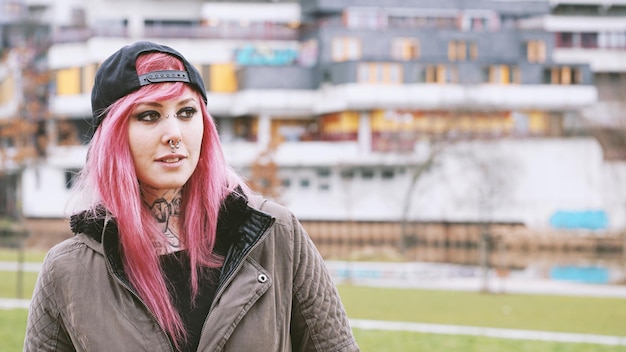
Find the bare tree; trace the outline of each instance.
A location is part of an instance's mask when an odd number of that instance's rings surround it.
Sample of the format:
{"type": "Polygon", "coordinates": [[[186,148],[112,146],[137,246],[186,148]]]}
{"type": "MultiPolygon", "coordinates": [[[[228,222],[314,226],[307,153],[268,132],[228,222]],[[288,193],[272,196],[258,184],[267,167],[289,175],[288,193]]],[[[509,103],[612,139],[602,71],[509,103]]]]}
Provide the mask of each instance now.
{"type": "MultiPolygon", "coordinates": [[[[592,116],[585,116],[588,118],[584,122],[584,133],[588,133],[596,139],[602,147],[604,160],[610,167],[611,175],[616,185],[626,185],[626,73],[611,73],[608,80],[598,79],[598,88],[600,95],[601,105],[606,109],[597,110],[593,110],[592,116]],[[599,120],[598,117],[604,117],[599,120]]],[[[626,274],[626,230],[622,229],[621,233],[622,241],[622,262],[623,270],[626,274]]],[[[616,199],[623,205],[624,213],[626,215],[626,197],[623,192],[616,191],[614,196],[622,198],[616,199]]]]}
{"type": "Polygon", "coordinates": [[[49,116],[47,101],[48,97],[49,75],[46,64],[46,55],[48,46],[47,27],[26,20],[10,28],[10,32],[14,34],[14,45],[7,48],[3,56],[3,63],[10,71],[11,82],[13,82],[14,100],[17,104],[12,114],[0,121],[0,178],[13,180],[13,182],[3,182],[5,188],[0,191],[5,195],[13,195],[14,199],[10,201],[11,205],[3,204],[4,212],[0,217],[8,218],[14,226],[23,227],[21,203],[21,174],[24,168],[34,164],[45,155],[47,144],[47,136],[45,123],[49,116]]]}
{"type": "Polygon", "coordinates": [[[463,195],[465,203],[472,204],[477,210],[481,227],[478,262],[482,272],[481,292],[490,292],[490,275],[493,264],[489,259],[499,240],[494,234],[492,230],[496,209],[509,201],[517,181],[516,176],[521,173],[513,156],[504,154],[501,150],[491,148],[481,153],[470,150],[461,151],[458,155],[463,162],[463,168],[470,190],[463,195]]]}
{"type": "Polygon", "coordinates": [[[282,180],[279,175],[279,167],[275,160],[275,153],[279,145],[279,142],[271,142],[267,148],[260,152],[250,165],[250,177],[248,181],[248,184],[252,190],[276,201],[280,201],[282,190],[282,180]]]}

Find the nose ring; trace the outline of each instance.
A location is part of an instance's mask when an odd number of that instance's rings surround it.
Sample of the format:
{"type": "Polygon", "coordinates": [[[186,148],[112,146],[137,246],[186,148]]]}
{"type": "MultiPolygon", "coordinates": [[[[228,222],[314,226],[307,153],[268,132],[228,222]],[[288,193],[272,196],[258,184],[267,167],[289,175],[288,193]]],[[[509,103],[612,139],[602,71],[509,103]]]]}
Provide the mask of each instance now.
{"type": "Polygon", "coordinates": [[[172,153],[176,150],[174,149],[179,149],[180,147],[181,138],[180,140],[179,138],[175,144],[174,143],[174,142],[171,138],[168,142],[172,153]]]}

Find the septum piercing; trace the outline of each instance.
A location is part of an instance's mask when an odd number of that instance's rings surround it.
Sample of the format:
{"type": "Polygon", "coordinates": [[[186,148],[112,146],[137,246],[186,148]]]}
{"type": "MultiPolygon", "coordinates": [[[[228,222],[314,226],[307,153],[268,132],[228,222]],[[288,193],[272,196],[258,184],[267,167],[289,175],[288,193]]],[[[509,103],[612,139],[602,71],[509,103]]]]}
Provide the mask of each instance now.
{"type": "Polygon", "coordinates": [[[180,147],[181,138],[180,140],[179,138],[175,145],[174,142],[171,138],[170,140],[168,140],[169,145],[172,153],[176,150],[174,149],[179,149],[180,147]]]}

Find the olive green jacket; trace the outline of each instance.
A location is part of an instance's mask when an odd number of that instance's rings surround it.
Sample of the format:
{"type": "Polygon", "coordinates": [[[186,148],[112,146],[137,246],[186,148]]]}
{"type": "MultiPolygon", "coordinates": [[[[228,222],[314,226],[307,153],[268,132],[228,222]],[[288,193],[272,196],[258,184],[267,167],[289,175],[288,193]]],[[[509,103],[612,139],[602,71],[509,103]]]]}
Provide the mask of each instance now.
{"type": "MultiPolygon", "coordinates": [[[[342,304],[321,257],[310,239],[294,216],[282,206],[256,198],[253,206],[220,212],[220,222],[225,212],[237,223],[237,240],[233,242],[225,260],[214,300],[202,331],[198,351],[359,351],[342,304]]],[[[48,253],[38,278],[29,312],[24,351],[174,351],[170,340],[127,280],[120,260],[116,225],[112,221],[101,223],[101,239],[81,233],[57,245],[48,253]]],[[[73,225],[74,231],[81,229],[73,225]]]]}

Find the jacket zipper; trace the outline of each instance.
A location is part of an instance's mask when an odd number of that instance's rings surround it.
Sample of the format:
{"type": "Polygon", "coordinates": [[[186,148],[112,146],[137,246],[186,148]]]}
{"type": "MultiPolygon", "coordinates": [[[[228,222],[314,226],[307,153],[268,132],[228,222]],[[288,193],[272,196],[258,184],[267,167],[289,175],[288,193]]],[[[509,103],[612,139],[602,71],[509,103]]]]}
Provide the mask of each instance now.
{"type": "Polygon", "coordinates": [[[206,324],[218,300],[224,291],[227,284],[231,279],[239,270],[245,261],[245,260],[254,249],[258,247],[267,234],[273,226],[275,222],[275,218],[272,218],[269,224],[262,234],[258,237],[256,241],[250,248],[247,255],[240,260],[235,268],[232,272],[223,282],[224,282],[219,288],[215,295],[211,306],[203,324],[201,331],[201,336],[202,336],[206,327],[206,324]]]}
{"type": "Polygon", "coordinates": [[[216,302],[221,295],[230,279],[237,273],[245,261],[245,260],[254,249],[258,247],[266,235],[273,226],[276,219],[271,219],[270,223],[263,233],[257,238],[257,240],[250,248],[247,255],[240,260],[235,268],[232,272],[223,282],[219,289],[215,294],[213,302],[209,311],[209,316],[214,308],[216,302]]]}

